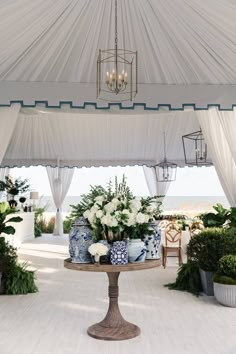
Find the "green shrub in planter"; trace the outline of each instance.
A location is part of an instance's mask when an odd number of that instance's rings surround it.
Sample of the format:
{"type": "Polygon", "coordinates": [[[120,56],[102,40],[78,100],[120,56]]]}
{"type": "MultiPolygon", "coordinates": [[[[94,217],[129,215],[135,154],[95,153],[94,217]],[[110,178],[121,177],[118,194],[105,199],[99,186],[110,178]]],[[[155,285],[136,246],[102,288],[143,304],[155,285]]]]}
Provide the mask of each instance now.
{"type": "MultiPolygon", "coordinates": [[[[223,256],[228,248],[228,246],[226,247],[227,241],[231,245],[233,242],[233,236],[226,233],[226,231],[222,228],[212,228],[203,230],[201,233],[193,236],[188,245],[187,250],[188,258],[198,263],[200,268],[206,271],[216,271],[219,259],[223,256]]],[[[236,255],[236,247],[234,252],[236,255]]]]}
{"type": "Polygon", "coordinates": [[[214,286],[214,293],[216,298],[218,302],[226,306],[232,307],[236,308],[236,255],[227,255],[222,257],[219,261],[218,269],[217,273],[213,276],[214,286]]]}
{"type": "Polygon", "coordinates": [[[218,283],[236,285],[236,255],[227,255],[222,257],[219,261],[218,269],[216,274],[214,276],[213,280],[218,283]]]}

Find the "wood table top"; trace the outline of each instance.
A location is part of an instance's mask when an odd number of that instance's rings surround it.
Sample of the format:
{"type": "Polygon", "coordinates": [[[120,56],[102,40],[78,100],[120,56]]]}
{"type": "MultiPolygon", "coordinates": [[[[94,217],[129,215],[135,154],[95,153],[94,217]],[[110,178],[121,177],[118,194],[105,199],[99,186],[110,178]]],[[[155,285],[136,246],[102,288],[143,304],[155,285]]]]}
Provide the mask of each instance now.
{"type": "Polygon", "coordinates": [[[79,263],[72,263],[70,258],[64,260],[64,267],[69,269],[82,271],[101,272],[105,272],[110,273],[114,272],[131,271],[135,271],[149,269],[157,267],[161,265],[161,261],[159,260],[145,260],[145,262],[137,263],[129,263],[125,265],[118,265],[94,263],[89,263],[85,264],[79,263]]]}

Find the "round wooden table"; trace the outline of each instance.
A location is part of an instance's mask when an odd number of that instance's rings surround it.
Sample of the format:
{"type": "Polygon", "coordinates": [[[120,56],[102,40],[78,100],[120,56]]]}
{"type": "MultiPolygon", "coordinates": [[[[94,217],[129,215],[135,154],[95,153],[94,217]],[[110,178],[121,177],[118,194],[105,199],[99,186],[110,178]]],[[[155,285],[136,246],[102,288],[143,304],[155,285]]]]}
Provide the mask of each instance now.
{"type": "Polygon", "coordinates": [[[105,340],[123,340],[132,338],[138,336],[141,332],[139,327],[125,320],[122,316],[119,309],[118,300],[119,293],[118,280],[121,271],[135,271],[153,268],[160,266],[160,260],[147,260],[142,263],[129,263],[126,265],[119,265],[101,264],[97,263],[93,264],[86,264],[72,263],[70,259],[66,259],[64,262],[64,266],[69,269],[82,271],[101,272],[106,272],[109,280],[108,294],[109,298],[109,305],[107,313],[104,319],[100,322],[93,325],[88,328],[87,333],[93,338],[105,340]]]}

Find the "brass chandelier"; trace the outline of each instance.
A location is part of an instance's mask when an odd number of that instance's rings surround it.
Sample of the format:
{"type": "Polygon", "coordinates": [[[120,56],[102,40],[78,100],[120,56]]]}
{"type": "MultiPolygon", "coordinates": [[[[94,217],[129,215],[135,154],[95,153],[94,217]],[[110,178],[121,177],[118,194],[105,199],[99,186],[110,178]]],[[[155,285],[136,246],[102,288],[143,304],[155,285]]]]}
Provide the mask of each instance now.
{"type": "Polygon", "coordinates": [[[118,45],[117,6],[117,0],[115,0],[115,36],[114,49],[99,50],[99,53],[97,61],[97,79],[96,83],[97,91],[97,98],[108,101],[132,101],[138,90],[137,75],[138,77],[137,68],[137,51],[133,51],[124,49],[119,49],[118,45]]]}

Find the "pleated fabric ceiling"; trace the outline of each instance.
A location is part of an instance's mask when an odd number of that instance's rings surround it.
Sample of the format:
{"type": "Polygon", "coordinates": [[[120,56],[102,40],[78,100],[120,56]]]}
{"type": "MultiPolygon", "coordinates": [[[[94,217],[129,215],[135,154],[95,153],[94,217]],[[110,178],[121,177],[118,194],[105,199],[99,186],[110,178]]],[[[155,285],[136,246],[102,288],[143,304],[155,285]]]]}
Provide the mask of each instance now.
{"type": "MultiPolygon", "coordinates": [[[[171,109],[181,109],[189,105],[196,109],[206,109],[212,105],[217,105],[221,109],[232,109],[236,102],[236,1],[230,0],[118,0],[118,30],[120,47],[138,51],[138,94],[133,102],[122,102],[120,107],[134,107],[138,105],[146,109],[158,109],[164,105],[171,109]]],[[[113,5],[111,0],[2,0],[0,6],[0,105],[9,105],[13,102],[20,102],[22,106],[33,106],[39,102],[43,105],[59,107],[64,103],[72,107],[81,107],[110,108],[109,102],[96,100],[96,63],[99,49],[114,48],[114,24],[113,5]]]]}
{"type": "MultiPolygon", "coordinates": [[[[27,108],[21,109],[16,119],[13,111],[12,128],[8,135],[8,139],[5,143],[6,149],[1,165],[3,167],[42,165],[55,167],[59,163],[61,167],[83,167],[100,166],[153,165],[160,162],[164,159],[164,131],[166,138],[166,155],[169,160],[181,166],[185,165],[182,141],[182,135],[199,129],[199,125],[196,112],[172,112],[168,113],[152,112],[139,112],[129,111],[122,115],[119,110],[111,112],[96,111],[96,114],[73,109],[69,112],[60,110],[42,111],[27,108]]],[[[194,154],[194,146],[190,152],[194,154]]],[[[8,124],[6,119],[4,123],[8,124]]]]}

